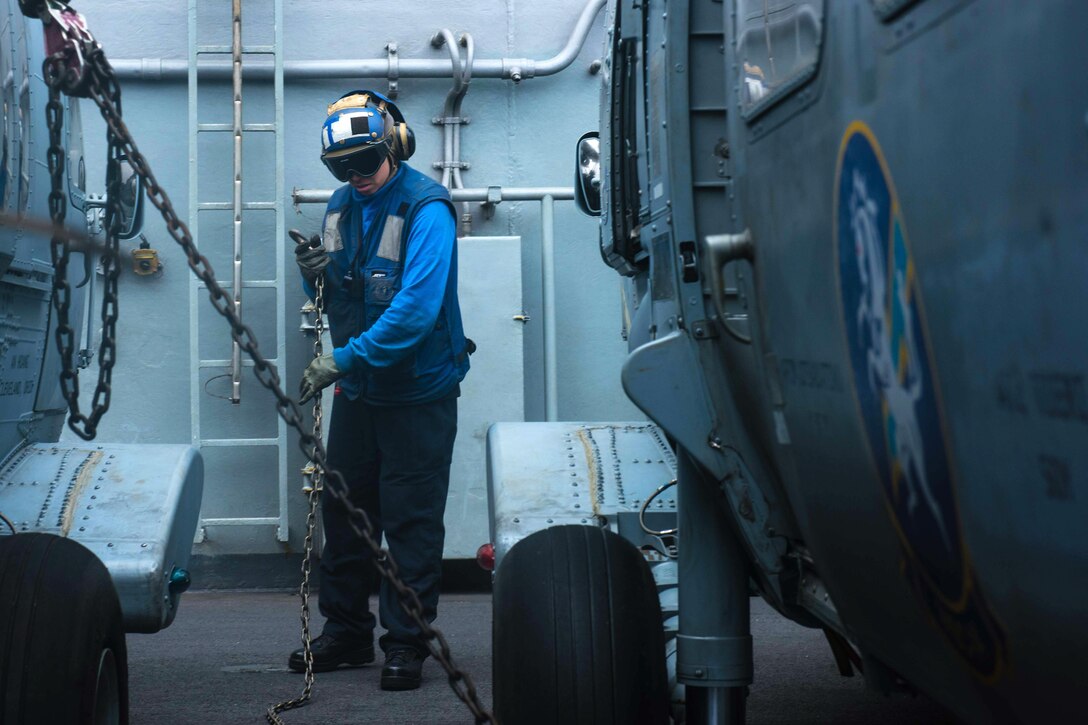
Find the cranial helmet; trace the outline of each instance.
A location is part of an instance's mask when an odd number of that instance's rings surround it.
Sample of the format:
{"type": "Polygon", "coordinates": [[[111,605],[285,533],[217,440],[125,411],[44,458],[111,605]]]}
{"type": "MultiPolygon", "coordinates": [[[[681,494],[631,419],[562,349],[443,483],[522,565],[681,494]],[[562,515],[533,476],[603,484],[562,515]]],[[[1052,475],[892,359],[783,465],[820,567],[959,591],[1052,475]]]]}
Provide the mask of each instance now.
{"type": "Polygon", "coordinates": [[[328,107],[328,116],[322,127],[322,160],[336,178],[341,181],[347,181],[353,172],[366,178],[375,174],[389,155],[399,160],[407,160],[415,151],[414,135],[396,105],[382,94],[368,90],[355,90],[344,95],[328,107]]]}

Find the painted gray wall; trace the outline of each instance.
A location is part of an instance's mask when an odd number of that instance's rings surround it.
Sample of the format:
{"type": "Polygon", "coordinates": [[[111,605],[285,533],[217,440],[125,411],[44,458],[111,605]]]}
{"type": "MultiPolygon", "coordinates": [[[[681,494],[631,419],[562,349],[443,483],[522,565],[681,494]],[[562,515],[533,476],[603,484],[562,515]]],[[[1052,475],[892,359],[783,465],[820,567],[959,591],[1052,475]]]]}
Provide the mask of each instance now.
{"type": "MultiPolygon", "coordinates": [[[[386,43],[396,41],[402,59],[447,57],[428,44],[433,32],[444,27],[474,36],[477,60],[509,57],[550,58],[564,46],[584,5],[583,0],[554,0],[548,3],[484,0],[460,4],[373,0],[366,2],[296,0],[285,3],[285,60],[384,58],[386,43]]],[[[575,140],[598,123],[599,78],[586,70],[602,53],[605,18],[601,11],[575,63],[558,75],[513,82],[480,78],[473,80],[462,110],[472,121],[462,131],[462,159],[473,164],[463,175],[465,186],[571,186],[575,140]]],[[[115,401],[100,430],[103,440],[126,442],[189,442],[190,427],[188,312],[189,275],[184,258],[149,205],[145,232],[166,266],[162,278],[140,278],[128,271],[121,276],[118,362],[114,371],[115,401]]],[[[619,278],[599,260],[596,221],[580,214],[571,202],[556,202],[556,231],[559,418],[567,420],[629,420],[642,418],[620,389],[619,371],[627,349],[620,337],[619,278]]],[[[128,82],[123,87],[126,122],[182,218],[188,215],[188,146],[187,91],[184,83],[128,82]]],[[[110,58],[187,58],[187,2],[84,0],[78,5],[110,58]]],[[[531,320],[525,331],[525,418],[544,419],[539,204],[503,202],[491,220],[476,212],[473,234],[522,236],[524,303],[531,320]]],[[[327,104],[347,90],[361,87],[388,88],[384,78],[286,83],[286,187],[330,188],[336,183],[320,163],[318,133],[327,104]]],[[[398,103],[416,132],[418,148],[411,164],[431,174],[431,162],[441,158],[441,130],[429,120],[441,113],[449,79],[401,79],[398,103]]],[[[244,482],[253,473],[243,466],[236,481],[207,481],[204,515],[273,515],[275,483],[244,482]],[[265,511],[227,514],[234,501],[264,495],[270,496],[265,511]]],[[[200,145],[202,200],[229,199],[231,164],[229,133],[200,145]]],[[[310,354],[310,340],[296,331],[303,295],[288,258],[286,385],[290,393],[310,354]]],[[[265,553],[283,550],[270,527],[221,532],[196,549],[201,553],[265,553]]],[[[270,197],[275,173],[270,139],[247,140],[244,161],[246,200],[270,197]]],[[[281,254],[291,256],[286,241],[275,239],[271,213],[246,231],[247,278],[281,254]]],[[[94,107],[83,102],[89,188],[101,191],[104,165],[104,127],[94,107]]],[[[213,225],[208,214],[201,217],[201,243],[220,277],[229,279],[226,251],[231,242],[228,224],[213,225]]],[[[230,2],[201,3],[202,43],[230,43],[230,2]]],[[[273,36],[271,2],[244,3],[243,43],[270,43],[273,36]]],[[[229,84],[201,83],[201,120],[229,122],[231,113],[229,84]]],[[[245,121],[272,121],[272,84],[252,82],[243,87],[245,121]]],[[[270,419],[275,413],[247,371],[240,410],[227,415],[270,419]]],[[[247,306],[267,355],[275,354],[274,324],[254,294],[247,306]]],[[[202,314],[202,344],[229,351],[226,326],[206,306],[202,314]]],[[[319,205],[287,212],[287,226],[316,231],[324,210],[319,205]]],[[[291,501],[291,549],[299,550],[304,519],[303,497],[291,501]]],[[[289,434],[289,488],[303,462],[289,434]]],[[[206,410],[220,402],[206,396],[201,404],[206,410]]]]}

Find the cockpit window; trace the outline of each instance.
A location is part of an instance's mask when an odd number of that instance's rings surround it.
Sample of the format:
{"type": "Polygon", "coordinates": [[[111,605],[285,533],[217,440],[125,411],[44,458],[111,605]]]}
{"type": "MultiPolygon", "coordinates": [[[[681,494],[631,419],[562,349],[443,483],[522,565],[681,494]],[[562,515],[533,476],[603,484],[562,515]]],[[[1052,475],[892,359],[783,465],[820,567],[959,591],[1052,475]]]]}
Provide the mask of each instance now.
{"type": "Polygon", "coordinates": [[[736,0],[737,18],[737,53],[741,62],[741,101],[747,117],[751,117],[802,83],[814,74],[818,62],[823,28],[823,0],[736,0]]]}
{"type": "Polygon", "coordinates": [[[19,109],[21,140],[21,149],[19,170],[19,196],[17,210],[21,215],[27,211],[29,203],[31,151],[29,147],[31,134],[30,125],[30,103],[29,76],[24,76],[24,80],[20,87],[19,94],[19,109]]]}
{"type": "Polygon", "coordinates": [[[0,32],[3,36],[0,40],[0,84],[0,105],[2,105],[2,124],[0,130],[2,137],[2,148],[0,148],[0,210],[8,211],[8,192],[11,187],[13,163],[12,145],[14,133],[14,111],[15,103],[14,80],[8,36],[9,27],[1,27],[0,32]]]}

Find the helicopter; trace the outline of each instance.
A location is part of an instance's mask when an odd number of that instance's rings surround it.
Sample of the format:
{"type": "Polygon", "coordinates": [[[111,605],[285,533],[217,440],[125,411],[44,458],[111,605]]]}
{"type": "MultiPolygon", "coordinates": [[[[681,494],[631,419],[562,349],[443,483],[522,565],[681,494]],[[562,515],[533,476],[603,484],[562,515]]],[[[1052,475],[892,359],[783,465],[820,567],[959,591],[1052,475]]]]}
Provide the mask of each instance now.
{"type": "MultiPolygon", "coordinates": [[[[0,30],[0,71],[3,115],[0,160],[0,518],[0,721],[7,723],[123,723],[128,721],[128,675],[125,632],[155,632],[171,624],[190,579],[187,568],[201,501],[203,467],[199,452],[191,446],[93,443],[93,425],[81,431],[82,443],[59,442],[72,397],[78,397],[78,372],[97,353],[102,362],[114,353],[107,345],[93,346],[95,285],[106,285],[101,295],[108,303],[110,274],[115,276],[121,259],[103,241],[138,237],[142,222],[141,182],[129,163],[117,157],[106,194],[88,193],[78,101],[62,95],[49,129],[43,122],[50,99],[43,72],[48,31],[14,0],[3,0],[0,30]],[[56,215],[49,198],[54,190],[67,214],[56,215]],[[51,187],[51,165],[60,173],[59,189],[51,187]]],[[[109,379],[96,387],[95,404],[103,394],[108,408],[109,379]]],[[[82,22],[74,15],[53,18],[54,24],[82,22]]],[[[103,325],[111,312],[103,305],[103,325]]]]}
{"type": "Polygon", "coordinates": [[[1078,686],[1088,673],[1088,545],[1080,531],[1088,517],[1087,250],[1081,232],[1088,203],[1087,80],[1060,70],[1084,65],[1088,8],[1074,1],[1018,5],[966,0],[613,0],[602,72],[600,130],[585,134],[575,153],[579,205],[600,219],[601,258],[620,275],[628,358],[619,373],[627,395],[653,422],[492,428],[489,438],[491,537],[486,562],[494,567],[495,712],[503,722],[743,723],[753,671],[748,597],[758,595],[789,620],[824,630],[841,674],[861,671],[872,689],[923,691],[967,722],[1074,722],[1080,713],[1078,686]]]}

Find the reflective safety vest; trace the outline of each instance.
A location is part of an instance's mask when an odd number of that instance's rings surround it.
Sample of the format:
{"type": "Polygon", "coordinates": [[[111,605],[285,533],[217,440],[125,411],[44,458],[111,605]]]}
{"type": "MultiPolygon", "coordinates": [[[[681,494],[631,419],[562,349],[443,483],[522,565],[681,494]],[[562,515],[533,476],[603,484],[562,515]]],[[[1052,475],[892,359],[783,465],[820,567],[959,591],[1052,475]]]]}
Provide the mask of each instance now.
{"type": "MultiPolygon", "coordinates": [[[[449,190],[402,162],[396,174],[372,197],[360,202],[349,184],[336,190],[328,203],[324,224],[324,244],[331,260],[326,270],[325,306],[334,347],[342,348],[353,338],[365,333],[381,318],[401,289],[413,221],[422,204],[439,201],[454,214],[449,190]]],[[[468,355],[475,346],[464,335],[457,293],[457,252],[454,238],[448,276],[432,292],[443,300],[433,327],[393,364],[380,366],[353,361],[353,370],[338,382],[342,392],[352,399],[361,396],[368,403],[387,405],[425,402],[445,397],[463,379],[469,368],[468,355]]],[[[412,243],[427,244],[430,240],[424,237],[412,243]]]]}

